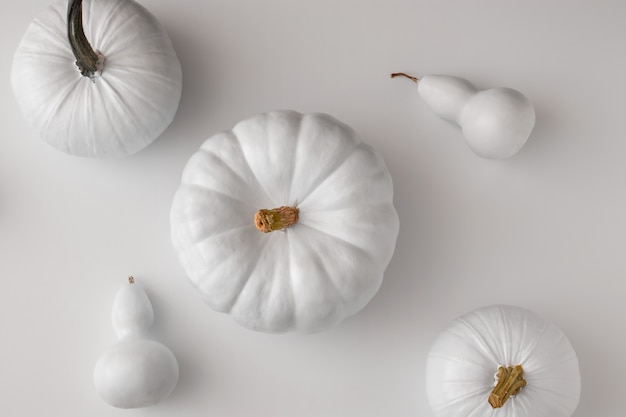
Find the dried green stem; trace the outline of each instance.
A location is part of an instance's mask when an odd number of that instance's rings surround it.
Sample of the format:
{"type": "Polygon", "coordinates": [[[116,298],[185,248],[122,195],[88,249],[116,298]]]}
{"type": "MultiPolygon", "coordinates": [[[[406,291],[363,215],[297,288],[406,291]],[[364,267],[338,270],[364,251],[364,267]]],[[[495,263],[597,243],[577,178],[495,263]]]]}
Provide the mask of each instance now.
{"type": "Polygon", "coordinates": [[[393,73],[391,74],[391,78],[399,77],[404,77],[409,79],[415,83],[418,84],[420,80],[419,79],[419,78],[412,76],[402,72],[397,72],[399,73],[393,73]]]}
{"type": "Polygon", "coordinates": [[[506,367],[500,366],[497,373],[497,383],[490,395],[488,400],[493,409],[502,407],[509,397],[517,394],[526,384],[526,382],[523,377],[523,370],[520,364],[514,367],[510,366],[506,367]]]}
{"type": "Polygon", "coordinates": [[[86,37],[83,29],[82,14],[82,0],[69,0],[67,18],[67,29],[68,39],[73,53],[76,59],[76,64],[82,75],[91,78],[93,78],[101,72],[102,68],[103,57],[96,51],[92,47],[86,37]]]}

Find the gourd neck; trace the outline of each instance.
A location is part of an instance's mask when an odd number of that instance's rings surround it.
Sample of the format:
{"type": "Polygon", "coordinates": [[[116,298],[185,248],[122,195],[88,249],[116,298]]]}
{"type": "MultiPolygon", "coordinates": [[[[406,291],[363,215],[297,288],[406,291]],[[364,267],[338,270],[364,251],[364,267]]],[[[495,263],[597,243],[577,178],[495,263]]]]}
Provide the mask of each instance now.
{"type": "Polygon", "coordinates": [[[86,77],[93,79],[101,75],[103,69],[104,57],[99,51],[93,49],[86,37],[83,29],[82,14],[82,0],[69,0],[67,18],[67,31],[69,43],[76,60],[76,64],[81,74],[86,77]]]}
{"type": "Polygon", "coordinates": [[[141,286],[137,283],[133,276],[128,276],[128,283],[118,290],[113,304],[112,313],[112,324],[119,339],[134,337],[146,337],[147,334],[153,323],[153,308],[147,295],[141,286]]]}
{"type": "Polygon", "coordinates": [[[299,214],[299,209],[295,207],[283,206],[273,209],[261,209],[255,214],[254,221],[256,228],[260,231],[266,233],[287,228],[298,222],[299,214]]]}
{"type": "Polygon", "coordinates": [[[393,73],[391,74],[391,78],[402,77],[406,78],[414,82],[414,83],[419,84],[420,79],[418,78],[402,72],[397,72],[399,73],[393,73]]]}
{"type": "Polygon", "coordinates": [[[493,409],[502,407],[507,400],[512,396],[516,395],[527,384],[523,377],[523,370],[520,364],[514,367],[510,366],[506,367],[502,366],[499,367],[496,375],[497,381],[496,385],[490,394],[488,400],[493,409]]]}

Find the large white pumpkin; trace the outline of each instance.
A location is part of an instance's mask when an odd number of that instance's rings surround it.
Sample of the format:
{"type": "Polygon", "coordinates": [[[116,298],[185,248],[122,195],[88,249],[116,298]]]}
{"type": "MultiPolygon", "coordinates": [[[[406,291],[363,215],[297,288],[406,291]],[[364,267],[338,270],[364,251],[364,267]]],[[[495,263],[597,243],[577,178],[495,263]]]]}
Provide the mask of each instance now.
{"type": "Polygon", "coordinates": [[[57,0],[30,24],[14,55],[11,74],[11,84],[20,109],[27,121],[39,131],[42,139],[59,150],[74,155],[89,157],[117,157],[134,153],[145,147],[158,137],[172,121],[177,110],[182,90],[182,74],[181,67],[168,35],[154,16],[145,8],[132,0],[88,0],[82,5],[82,0],[57,0]],[[99,59],[92,69],[77,66],[85,63],[83,58],[99,59]],[[81,59],[74,54],[68,37],[72,38],[74,49],[81,55],[81,59]],[[84,22],[84,31],[80,19],[84,22]]]}
{"type": "Polygon", "coordinates": [[[497,305],[477,309],[455,320],[436,340],[427,358],[426,379],[428,398],[436,417],[484,417],[488,416],[509,417],[570,417],[578,405],[581,387],[580,373],[576,353],[565,335],[558,327],[532,312],[518,307],[497,305]]]}
{"type": "Polygon", "coordinates": [[[362,142],[350,127],[325,114],[302,114],[292,111],[277,111],[256,116],[240,122],[232,129],[209,138],[191,158],[185,168],[171,208],[171,231],[173,244],[188,277],[207,303],[215,310],[230,313],[238,323],[251,329],[270,332],[295,330],[309,332],[322,330],[359,311],[368,303],[380,287],[384,272],[393,254],[399,227],[398,217],[394,207],[392,179],[381,156],[370,146],[362,142]],[[257,228],[273,221],[297,222],[282,230],[262,234],[257,228]],[[257,213],[261,209],[281,208],[273,213],[257,213]]]}

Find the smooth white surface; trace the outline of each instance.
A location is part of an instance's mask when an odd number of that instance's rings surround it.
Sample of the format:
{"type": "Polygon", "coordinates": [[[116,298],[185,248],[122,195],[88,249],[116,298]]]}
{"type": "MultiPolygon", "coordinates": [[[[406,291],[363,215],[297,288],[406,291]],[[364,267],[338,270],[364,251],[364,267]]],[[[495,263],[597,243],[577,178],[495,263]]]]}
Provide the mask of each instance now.
{"type": "Polygon", "coordinates": [[[526,306],[556,324],[567,334],[579,357],[582,376],[582,399],[574,416],[622,417],[626,338],[621,320],[626,316],[626,215],[626,126],[624,122],[626,6],[622,1],[498,1],[320,0],[142,1],[168,30],[183,67],[184,86],[179,112],[166,132],[145,150],[124,160],[96,161],[66,156],[40,141],[19,114],[8,83],[12,54],[28,23],[48,4],[46,0],[31,0],[4,5],[0,64],[3,139],[0,143],[0,334],[0,408],[2,416],[117,416],[326,417],[431,416],[424,385],[425,358],[433,340],[453,318],[480,306],[502,303],[526,306]],[[247,331],[203,304],[184,276],[170,245],[168,212],[185,162],[207,137],[259,112],[285,108],[329,113],[348,124],[383,155],[393,177],[401,228],[396,251],[380,291],[363,311],[329,331],[313,335],[267,335],[247,331]],[[99,399],[92,385],[92,369],[102,350],[116,339],[109,318],[113,296],[130,273],[144,284],[155,310],[154,336],[172,349],[180,364],[180,380],[172,396],[152,409],[116,410],[99,399]],[[419,99],[411,81],[388,78],[396,70],[422,74],[442,73],[462,76],[480,88],[500,85],[517,89],[530,98],[537,112],[537,126],[525,147],[511,160],[489,162],[469,151],[457,128],[438,119],[419,99]]]}
{"type": "Polygon", "coordinates": [[[518,91],[507,87],[497,87],[480,90],[463,78],[445,75],[428,75],[412,80],[418,83],[418,94],[423,100],[438,116],[459,126],[470,149],[479,156],[490,159],[506,159],[512,157],[523,147],[533,130],[536,118],[534,109],[528,98],[518,91]]]}
{"type": "Polygon", "coordinates": [[[136,408],[156,405],[172,393],[178,381],[179,369],[177,361],[170,349],[161,343],[152,339],[149,332],[153,322],[153,307],[142,285],[129,278],[129,282],[120,287],[113,302],[112,313],[112,324],[119,339],[108,346],[96,363],[94,370],[94,386],[100,397],[110,405],[120,408],[136,408]]]}

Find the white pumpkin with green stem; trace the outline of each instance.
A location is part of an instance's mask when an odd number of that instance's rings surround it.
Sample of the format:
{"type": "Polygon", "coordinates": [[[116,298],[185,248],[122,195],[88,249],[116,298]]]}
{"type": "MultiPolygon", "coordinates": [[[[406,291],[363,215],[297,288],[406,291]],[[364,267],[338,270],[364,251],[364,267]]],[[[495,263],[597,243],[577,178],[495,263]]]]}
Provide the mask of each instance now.
{"type": "Polygon", "coordinates": [[[443,75],[429,75],[419,78],[403,73],[393,73],[391,77],[406,77],[418,84],[418,94],[427,105],[441,118],[461,127],[463,134],[470,149],[479,156],[491,159],[504,159],[515,155],[527,141],[535,125],[535,111],[530,101],[518,91],[510,88],[498,87],[485,90],[478,90],[468,81],[458,77],[443,75]]]}
{"type": "Polygon", "coordinates": [[[164,345],[150,338],[148,332],[153,322],[153,308],[145,292],[133,277],[129,277],[129,283],[120,288],[114,300],[112,312],[112,321],[119,340],[107,349],[98,361],[94,370],[94,383],[98,393],[104,401],[117,408],[134,408],[150,406],[156,404],[171,394],[178,381],[179,371],[177,360],[171,351],[164,345]]]}
{"type": "Polygon", "coordinates": [[[207,303],[215,310],[230,313],[237,322],[250,329],[269,332],[297,331],[310,332],[322,330],[361,310],[377,292],[393,253],[399,228],[398,216],[394,207],[392,179],[381,156],[370,146],[361,141],[352,129],[326,114],[302,114],[292,111],[278,111],[259,115],[240,122],[232,129],[209,138],[191,158],[185,168],[171,208],[171,229],[173,244],[188,277],[207,303]]]}
{"type": "Polygon", "coordinates": [[[478,309],[459,317],[436,339],[427,358],[426,369],[426,384],[429,401],[436,417],[483,417],[488,416],[511,417],[570,417],[578,405],[581,387],[580,373],[576,353],[564,333],[556,326],[531,311],[519,307],[496,305],[478,309]]]}
{"type": "Polygon", "coordinates": [[[176,114],[182,91],[182,70],[168,35],[154,16],[145,8],[132,0],[86,0],[84,7],[82,0],[57,0],[30,24],[15,53],[11,73],[11,84],[18,104],[26,120],[39,131],[43,140],[61,151],[74,155],[99,158],[124,156],[139,151],[159,136],[171,122],[176,114]]]}

